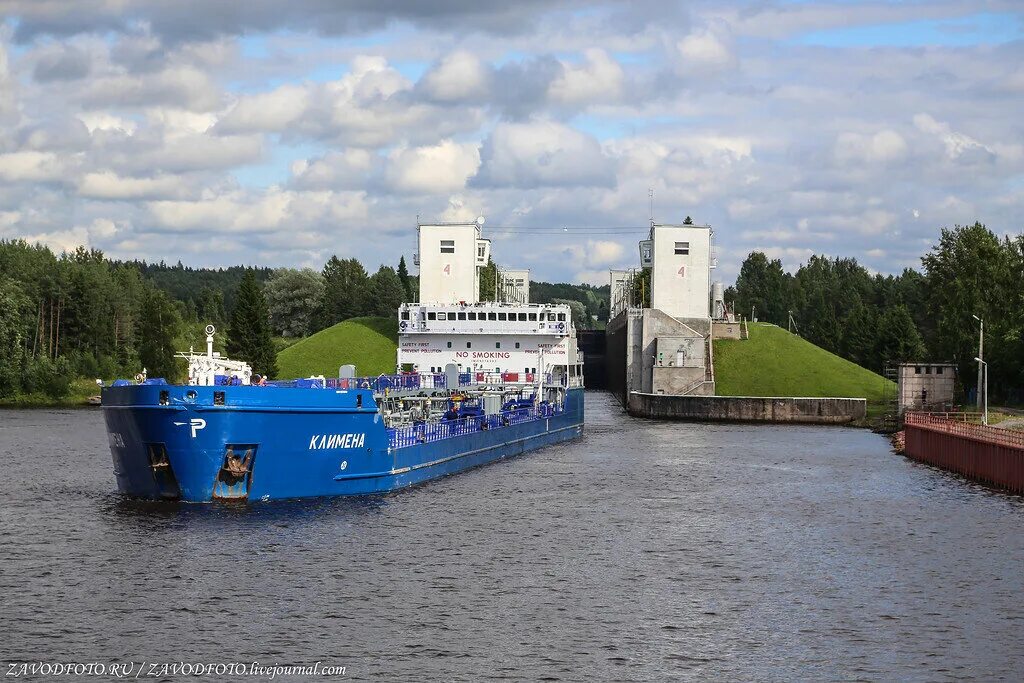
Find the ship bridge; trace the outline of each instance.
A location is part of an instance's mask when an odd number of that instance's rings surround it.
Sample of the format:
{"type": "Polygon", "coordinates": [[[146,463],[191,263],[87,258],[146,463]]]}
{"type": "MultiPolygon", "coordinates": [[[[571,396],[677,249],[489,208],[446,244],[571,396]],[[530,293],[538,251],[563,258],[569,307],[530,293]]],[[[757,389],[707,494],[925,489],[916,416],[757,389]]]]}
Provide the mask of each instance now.
{"type": "Polygon", "coordinates": [[[573,334],[570,309],[567,305],[553,304],[510,304],[489,302],[485,303],[445,304],[403,304],[399,311],[399,330],[401,334],[472,334],[568,336],[573,334]]]}

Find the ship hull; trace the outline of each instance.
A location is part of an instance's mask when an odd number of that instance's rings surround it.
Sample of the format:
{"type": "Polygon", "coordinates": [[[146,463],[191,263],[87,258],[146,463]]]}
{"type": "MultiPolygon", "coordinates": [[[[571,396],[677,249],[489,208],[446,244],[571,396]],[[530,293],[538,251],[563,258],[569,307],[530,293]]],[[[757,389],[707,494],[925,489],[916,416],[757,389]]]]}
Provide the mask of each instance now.
{"type": "Polygon", "coordinates": [[[104,389],[103,408],[118,487],[124,495],[142,498],[206,502],[216,500],[263,500],[379,493],[407,487],[580,436],[583,428],[583,389],[567,389],[564,410],[550,415],[489,429],[455,429],[443,439],[395,447],[381,419],[371,391],[357,390],[340,391],[296,388],[146,386],[140,385],[104,389]]]}

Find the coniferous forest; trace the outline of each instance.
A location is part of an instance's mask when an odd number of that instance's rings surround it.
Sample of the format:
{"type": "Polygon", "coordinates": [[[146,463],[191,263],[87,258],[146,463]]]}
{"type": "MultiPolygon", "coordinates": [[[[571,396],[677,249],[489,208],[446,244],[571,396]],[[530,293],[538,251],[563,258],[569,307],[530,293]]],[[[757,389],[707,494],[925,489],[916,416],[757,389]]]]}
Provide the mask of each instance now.
{"type": "MultiPolygon", "coordinates": [[[[149,375],[179,378],[184,366],[174,359],[175,351],[205,347],[203,326],[213,323],[218,329],[217,348],[251,361],[257,373],[275,376],[275,339],[303,337],[350,318],[365,316],[393,317],[400,303],[415,299],[416,283],[402,258],[395,268],[384,264],[371,274],[357,259],[332,256],[321,270],[235,266],[217,269],[109,260],[100,252],[83,248],[57,255],[45,246],[0,240],[0,401],[33,394],[57,400],[67,395],[74,379],[131,376],[145,368],[149,375]]],[[[986,319],[986,360],[990,361],[991,395],[1020,402],[1024,374],[1024,238],[1000,239],[982,224],[944,229],[937,244],[921,259],[921,270],[907,269],[898,275],[872,274],[852,258],[813,256],[794,273],[785,272],[781,263],[755,251],[748,256],[726,297],[737,314],[790,327],[813,343],[880,373],[887,364],[910,360],[952,361],[958,364],[963,385],[974,387],[978,329],[974,315],[986,319]]],[[[569,303],[579,328],[588,328],[608,318],[608,287],[536,282],[531,283],[531,301],[569,303]]],[[[482,299],[493,298],[493,277],[481,277],[482,299]]]]}
{"type": "Polygon", "coordinates": [[[815,344],[874,371],[882,372],[886,365],[909,361],[954,362],[961,382],[968,389],[976,386],[979,322],[974,316],[985,320],[985,360],[989,362],[989,390],[992,398],[1020,403],[1024,398],[1024,236],[1001,239],[980,223],[941,230],[939,241],[921,259],[921,271],[908,268],[897,276],[871,273],[852,258],[813,256],[794,273],[785,272],[780,261],[759,252],[751,253],[742,265],[734,288],[725,294],[737,314],[788,327],[815,344]]]}

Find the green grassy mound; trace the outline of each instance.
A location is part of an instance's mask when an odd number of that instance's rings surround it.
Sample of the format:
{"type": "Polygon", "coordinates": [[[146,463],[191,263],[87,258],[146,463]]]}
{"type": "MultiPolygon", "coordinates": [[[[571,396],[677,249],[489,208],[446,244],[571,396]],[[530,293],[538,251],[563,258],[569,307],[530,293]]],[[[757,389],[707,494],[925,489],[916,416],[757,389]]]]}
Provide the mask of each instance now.
{"type": "Polygon", "coordinates": [[[881,376],[812,344],[801,338],[773,325],[750,324],[750,340],[715,340],[714,345],[714,361],[716,392],[720,395],[743,396],[846,397],[866,398],[870,404],[884,402],[887,385],[892,392],[893,383],[881,376]]]}
{"type": "Polygon", "coordinates": [[[388,318],[366,317],[349,319],[301,340],[281,351],[277,356],[278,378],[304,377],[321,374],[330,377],[337,377],[339,365],[354,364],[359,375],[363,376],[393,373],[395,369],[397,342],[397,320],[388,318]]]}

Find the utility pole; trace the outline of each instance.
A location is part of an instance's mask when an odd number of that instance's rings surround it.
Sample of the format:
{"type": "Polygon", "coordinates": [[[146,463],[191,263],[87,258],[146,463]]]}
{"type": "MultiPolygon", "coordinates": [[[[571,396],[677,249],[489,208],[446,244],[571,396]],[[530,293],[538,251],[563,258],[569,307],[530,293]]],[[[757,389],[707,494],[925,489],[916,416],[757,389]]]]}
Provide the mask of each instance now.
{"type": "Polygon", "coordinates": [[[978,363],[978,370],[976,404],[977,411],[981,412],[983,404],[983,391],[985,395],[987,401],[987,388],[984,384],[984,372],[983,368],[984,364],[983,348],[984,330],[984,320],[976,315],[971,315],[975,320],[979,321],[979,350],[977,359],[978,363]]]}

